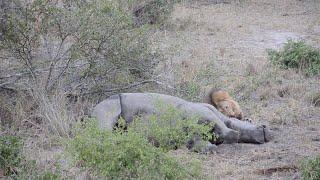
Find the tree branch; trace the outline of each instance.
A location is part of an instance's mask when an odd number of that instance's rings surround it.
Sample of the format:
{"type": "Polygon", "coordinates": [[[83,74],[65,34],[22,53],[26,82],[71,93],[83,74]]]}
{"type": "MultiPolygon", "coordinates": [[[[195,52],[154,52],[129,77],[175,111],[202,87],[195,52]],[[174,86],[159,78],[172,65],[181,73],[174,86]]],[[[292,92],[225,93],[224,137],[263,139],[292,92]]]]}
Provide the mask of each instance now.
{"type": "MultiPolygon", "coordinates": [[[[15,77],[21,77],[25,75],[30,75],[30,72],[23,72],[25,73],[20,73],[8,75],[0,77],[0,79],[9,79],[15,77]]],[[[59,66],[54,68],[54,70],[56,70],[68,68],[77,68],[85,66],[91,63],[89,63],[88,61],[88,63],[84,63],[79,65],[71,66],[59,66]]],[[[50,68],[45,68],[41,69],[35,69],[34,71],[36,75],[39,75],[41,73],[48,72],[50,68]]]]}
{"type": "Polygon", "coordinates": [[[151,79],[149,80],[147,80],[130,84],[129,85],[117,88],[110,89],[104,90],[99,90],[83,93],[77,94],[73,94],[71,93],[66,95],[71,96],[82,96],[95,94],[99,93],[103,93],[114,92],[118,91],[125,90],[135,87],[145,84],[150,83],[157,83],[158,85],[158,81],[151,79]]]}

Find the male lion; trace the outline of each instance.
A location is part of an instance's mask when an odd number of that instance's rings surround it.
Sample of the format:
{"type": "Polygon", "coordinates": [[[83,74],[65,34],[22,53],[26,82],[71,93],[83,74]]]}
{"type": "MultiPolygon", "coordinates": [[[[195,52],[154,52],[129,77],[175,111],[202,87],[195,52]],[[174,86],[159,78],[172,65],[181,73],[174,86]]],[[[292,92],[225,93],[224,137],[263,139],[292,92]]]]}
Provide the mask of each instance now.
{"type": "Polygon", "coordinates": [[[232,99],[228,92],[221,90],[217,90],[213,88],[212,88],[207,95],[205,102],[212,105],[217,108],[220,112],[229,117],[236,118],[240,120],[243,120],[243,116],[242,111],[238,103],[232,99]]]}

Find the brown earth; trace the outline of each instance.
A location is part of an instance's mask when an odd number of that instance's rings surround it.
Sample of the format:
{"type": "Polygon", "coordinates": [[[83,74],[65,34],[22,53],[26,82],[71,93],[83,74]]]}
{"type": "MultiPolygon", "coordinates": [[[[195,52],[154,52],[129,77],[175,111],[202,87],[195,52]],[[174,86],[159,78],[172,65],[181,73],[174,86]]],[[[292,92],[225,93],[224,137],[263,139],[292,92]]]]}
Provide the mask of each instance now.
{"type": "MultiPolygon", "coordinates": [[[[220,145],[216,154],[204,156],[198,156],[204,166],[204,172],[211,179],[302,179],[301,173],[298,168],[302,160],[313,157],[320,154],[320,107],[315,107],[310,100],[320,91],[320,77],[305,77],[300,73],[290,70],[282,70],[269,64],[266,49],[270,48],[279,49],[289,39],[306,41],[306,43],[318,48],[320,47],[320,1],[312,0],[257,0],[217,1],[202,1],[190,1],[177,5],[167,28],[157,34],[161,48],[166,53],[169,60],[162,67],[164,71],[163,80],[170,84],[199,80],[204,90],[213,85],[226,89],[239,101],[244,110],[246,116],[253,118],[255,123],[268,125],[274,132],[274,139],[270,142],[262,145],[244,144],[220,145]],[[212,70],[214,78],[210,81],[202,81],[197,75],[208,69],[212,70]]],[[[175,154],[193,155],[185,151],[178,150],[175,154]]]]}

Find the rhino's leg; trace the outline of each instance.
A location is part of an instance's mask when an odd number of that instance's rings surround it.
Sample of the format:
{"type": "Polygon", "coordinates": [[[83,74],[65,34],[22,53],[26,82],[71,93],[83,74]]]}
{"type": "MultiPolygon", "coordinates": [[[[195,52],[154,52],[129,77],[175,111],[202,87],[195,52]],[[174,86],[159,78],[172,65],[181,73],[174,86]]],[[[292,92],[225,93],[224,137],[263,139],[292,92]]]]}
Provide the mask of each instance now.
{"type": "Polygon", "coordinates": [[[239,133],[235,130],[229,128],[221,121],[219,117],[215,115],[212,111],[202,104],[200,103],[189,103],[182,106],[179,106],[180,109],[184,110],[186,115],[194,114],[200,117],[199,123],[204,124],[209,124],[210,122],[214,122],[213,131],[218,137],[218,141],[220,142],[227,143],[234,143],[238,142],[239,137],[239,133]]]}
{"type": "Polygon", "coordinates": [[[221,137],[223,139],[223,143],[235,143],[239,142],[239,137],[240,139],[239,134],[240,134],[237,130],[231,129],[229,129],[225,131],[224,132],[221,137]]]}
{"type": "MultiPolygon", "coordinates": [[[[215,143],[221,143],[221,142],[229,144],[231,143],[235,143],[239,142],[240,134],[237,130],[229,128],[227,125],[222,122],[217,118],[209,119],[209,121],[215,122],[214,123],[213,132],[217,135],[217,139],[216,139],[215,143]]],[[[211,117],[213,117],[212,115],[211,117]]]]}
{"type": "Polygon", "coordinates": [[[91,116],[97,118],[99,124],[99,128],[100,127],[104,129],[113,130],[113,129],[117,122],[120,117],[121,113],[121,104],[119,95],[114,95],[96,105],[94,108],[91,116]]]}
{"type": "Polygon", "coordinates": [[[187,141],[186,146],[189,150],[203,154],[206,154],[215,152],[217,147],[216,145],[211,143],[207,141],[203,141],[201,137],[198,134],[191,139],[187,141]]]}
{"type": "Polygon", "coordinates": [[[224,115],[212,106],[208,104],[203,104],[207,107],[213,111],[215,115],[219,117],[219,118],[227,127],[235,130],[240,132],[240,135],[239,142],[252,143],[264,143],[270,141],[272,137],[269,130],[266,126],[262,125],[261,126],[257,126],[248,122],[239,120],[234,118],[229,118],[224,115]]]}
{"type": "Polygon", "coordinates": [[[240,137],[239,142],[250,143],[257,143],[261,144],[270,141],[272,137],[271,136],[270,130],[264,125],[257,126],[245,121],[241,121],[237,119],[233,118],[228,119],[230,120],[225,121],[225,123],[229,128],[234,129],[240,132],[240,137]]]}

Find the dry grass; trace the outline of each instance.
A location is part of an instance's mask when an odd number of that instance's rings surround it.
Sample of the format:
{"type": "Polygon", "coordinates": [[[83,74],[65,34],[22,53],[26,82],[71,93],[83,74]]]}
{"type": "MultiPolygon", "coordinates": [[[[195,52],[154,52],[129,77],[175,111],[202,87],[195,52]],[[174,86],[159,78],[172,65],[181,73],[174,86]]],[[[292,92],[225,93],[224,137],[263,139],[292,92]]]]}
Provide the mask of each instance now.
{"type": "Polygon", "coordinates": [[[73,167],[74,168],[69,168],[70,160],[65,160],[64,156],[63,143],[65,139],[70,137],[72,125],[87,114],[89,109],[93,106],[91,102],[80,99],[74,100],[72,101],[68,99],[61,88],[57,88],[52,94],[48,94],[43,88],[34,86],[33,91],[26,93],[12,95],[2,96],[0,101],[2,117],[6,120],[10,121],[4,128],[0,129],[0,135],[5,134],[15,135],[22,137],[24,144],[23,151],[27,161],[21,168],[27,168],[29,172],[23,172],[24,174],[20,175],[22,179],[32,179],[42,175],[48,172],[54,173],[55,172],[65,178],[75,177],[79,172],[79,168],[73,167]],[[7,107],[11,113],[10,116],[4,114],[7,107]],[[35,161],[35,166],[33,165],[32,161],[35,161]],[[14,102],[9,102],[9,100],[14,100],[14,102]],[[3,103],[7,101],[7,105],[3,103]],[[10,98],[11,96],[16,98],[10,98]]]}

